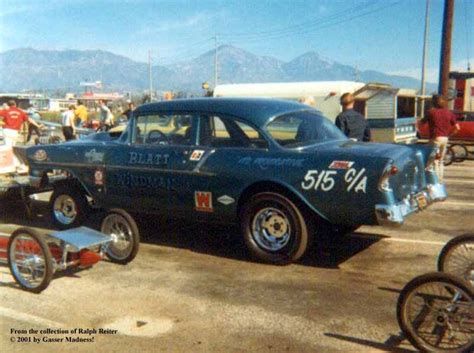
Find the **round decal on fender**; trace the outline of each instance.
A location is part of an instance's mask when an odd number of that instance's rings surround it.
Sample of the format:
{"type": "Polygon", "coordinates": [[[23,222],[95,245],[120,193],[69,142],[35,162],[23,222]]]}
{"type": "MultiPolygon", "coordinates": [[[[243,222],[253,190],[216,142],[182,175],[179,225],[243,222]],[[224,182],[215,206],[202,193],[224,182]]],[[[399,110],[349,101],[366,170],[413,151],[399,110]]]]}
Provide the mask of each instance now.
{"type": "Polygon", "coordinates": [[[33,156],[33,159],[37,161],[43,161],[47,159],[47,154],[45,150],[41,149],[40,149],[36,151],[33,156]]]}

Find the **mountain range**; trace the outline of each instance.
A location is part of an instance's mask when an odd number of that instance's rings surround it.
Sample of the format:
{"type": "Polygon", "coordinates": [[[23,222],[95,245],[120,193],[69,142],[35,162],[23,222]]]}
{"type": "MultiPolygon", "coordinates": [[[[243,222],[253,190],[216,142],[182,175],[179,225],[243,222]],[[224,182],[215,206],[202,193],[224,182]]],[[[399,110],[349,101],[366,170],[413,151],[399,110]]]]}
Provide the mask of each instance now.
{"type": "MultiPolygon", "coordinates": [[[[29,48],[21,48],[0,53],[0,92],[49,91],[78,92],[82,90],[79,86],[80,81],[103,81],[105,91],[142,91],[148,89],[148,64],[131,60],[127,57],[100,50],[37,50],[29,48]]],[[[218,83],[296,82],[307,81],[358,80],[364,82],[378,82],[389,83],[396,87],[420,88],[419,80],[403,76],[395,76],[372,70],[360,71],[351,66],[321,58],[316,52],[308,52],[287,62],[268,56],[259,56],[234,46],[225,45],[218,47],[218,83]]],[[[152,69],[153,81],[153,88],[157,90],[202,93],[201,84],[206,81],[212,85],[214,81],[214,72],[215,52],[211,50],[191,60],[179,62],[166,66],[154,65],[152,69]]],[[[428,84],[428,91],[436,89],[434,85],[428,84]]]]}

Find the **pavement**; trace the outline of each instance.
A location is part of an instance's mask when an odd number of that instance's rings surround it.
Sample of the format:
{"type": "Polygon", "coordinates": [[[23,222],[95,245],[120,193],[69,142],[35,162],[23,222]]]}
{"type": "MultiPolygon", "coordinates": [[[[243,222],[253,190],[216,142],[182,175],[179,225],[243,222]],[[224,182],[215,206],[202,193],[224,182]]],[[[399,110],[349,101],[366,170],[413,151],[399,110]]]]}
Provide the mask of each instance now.
{"type": "MultiPolygon", "coordinates": [[[[0,266],[0,352],[11,352],[242,352],[414,352],[415,348],[401,338],[396,318],[396,304],[400,290],[413,277],[436,269],[437,255],[447,240],[474,230],[474,160],[446,167],[446,181],[449,199],[410,217],[402,228],[362,227],[338,244],[316,244],[300,262],[287,266],[277,266],[255,263],[249,257],[236,228],[177,223],[145,217],[138,218],[142,241],[139,254],[133,262],[125,266],[104,261],[89,269],[57,274],[47,289],[40,294],[32,294],[19,289],[10,274],[8,267],[0,266]]],[[[32,226],[45,233],[52,228],[44,196],[34,202],[33,219],[27,220],[20,206],[3,202],[0,216],[0,234],[8,234],[21,225],[32,226]]],[[[88,225],[96,227],[101,215],[97,214],[88,219],[88,225]]]]}

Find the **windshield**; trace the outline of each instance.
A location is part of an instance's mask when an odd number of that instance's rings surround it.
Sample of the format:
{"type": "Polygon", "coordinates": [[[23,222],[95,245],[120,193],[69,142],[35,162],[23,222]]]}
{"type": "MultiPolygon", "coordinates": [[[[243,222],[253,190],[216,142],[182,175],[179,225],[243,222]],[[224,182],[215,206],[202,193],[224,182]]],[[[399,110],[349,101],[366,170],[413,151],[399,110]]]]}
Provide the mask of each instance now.
{"type": "Polygon", "coordinates": [[[279,145],[289,148],[301,147],[331,140],[335,140],[348,139],[331,121],[316,113],[307,111],[305,112],[298,112],[277,117],[266,125],[266,130],[279,145]]]}

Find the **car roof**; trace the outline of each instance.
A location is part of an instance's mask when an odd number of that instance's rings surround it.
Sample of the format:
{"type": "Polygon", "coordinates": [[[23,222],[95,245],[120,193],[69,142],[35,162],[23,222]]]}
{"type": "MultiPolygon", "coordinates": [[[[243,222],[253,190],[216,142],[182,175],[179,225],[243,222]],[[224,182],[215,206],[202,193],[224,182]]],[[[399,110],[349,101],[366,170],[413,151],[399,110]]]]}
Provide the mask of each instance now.
{"type": "Polygon", "coordinates": [[[141,105],[134,111],[134,115],[141,114],[148,114],[152,112],[161,112],[165,113],[176,112],[197,112],[211,114],[220,114],[242,118],[250,122],[259,127],[263,127],[270,118],[294,112],[311,110],[317,112],[318,111],[310,107],[296,102],[269,98],[217,98],[211,97],[208,98],[179,99],[141,105]]]}

